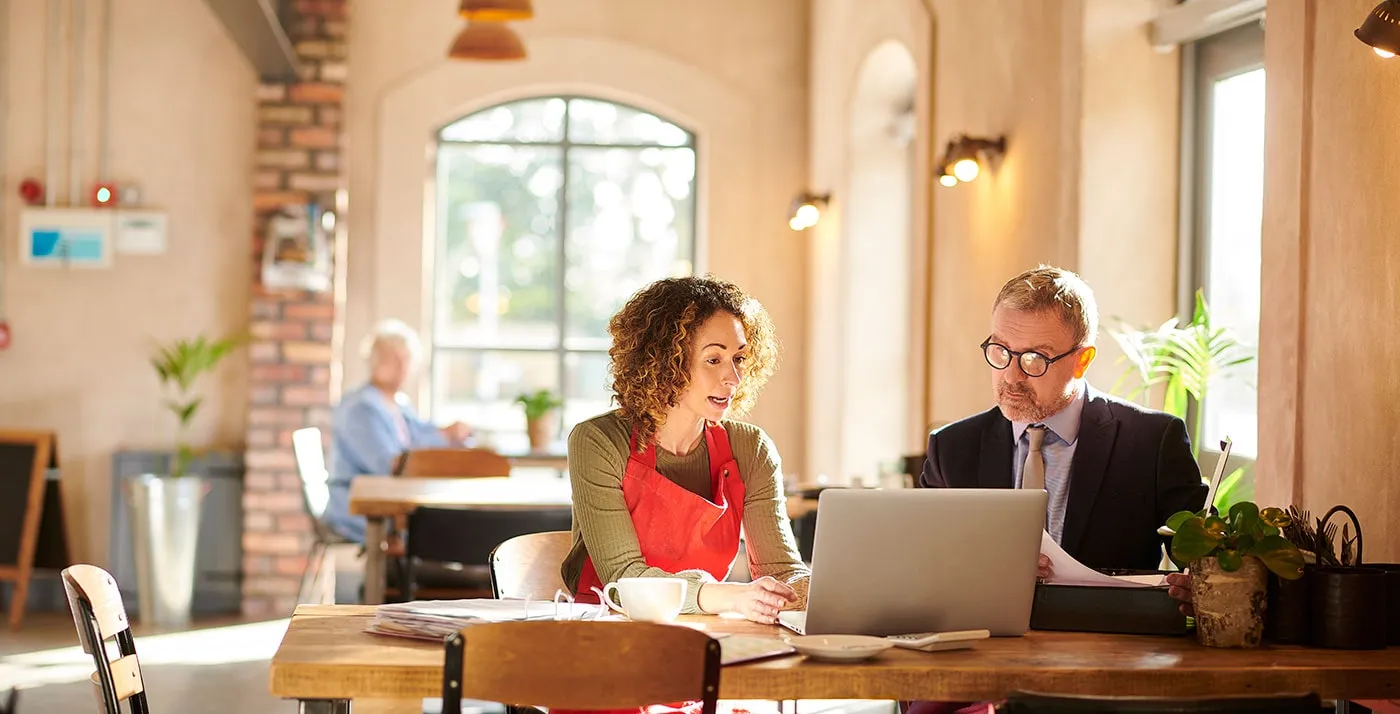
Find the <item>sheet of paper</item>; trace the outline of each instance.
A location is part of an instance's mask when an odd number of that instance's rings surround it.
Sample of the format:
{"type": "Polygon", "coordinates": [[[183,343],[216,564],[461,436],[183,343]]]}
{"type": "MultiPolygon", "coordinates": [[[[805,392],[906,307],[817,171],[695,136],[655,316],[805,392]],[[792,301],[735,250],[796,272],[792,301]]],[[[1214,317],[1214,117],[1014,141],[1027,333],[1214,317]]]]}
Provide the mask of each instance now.
{"type": "Polygon", "coordinates": [[[1068,554],[1047,532],[1043,531],[1040,552],[1051,560],[1052,576],[1045,581],[1051,584],[1108,587],[1156,587],[1165,585],[1164,576],[1154,575],[1111,576],[1092,569],[1082,564],[1068,554]]]}

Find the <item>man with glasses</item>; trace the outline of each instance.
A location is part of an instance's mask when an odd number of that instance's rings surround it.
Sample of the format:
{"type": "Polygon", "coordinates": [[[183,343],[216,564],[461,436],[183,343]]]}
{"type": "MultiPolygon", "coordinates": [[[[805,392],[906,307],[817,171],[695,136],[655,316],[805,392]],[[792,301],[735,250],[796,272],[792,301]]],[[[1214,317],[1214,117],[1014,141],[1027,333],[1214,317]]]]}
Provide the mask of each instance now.
{"type": "MultiPolygon", "coordinates": [[[[1161,561],[1163,541],[1156,531],[1173,512],[1202,508],[1207,490],[1192,454],[1184,423],[1179,418],[1103,394],[1088,385],[1084,374],[1096,356],[1097,309],[1092,290],[1077,274],[1045,265],[1017,276],[1003,286],[993,306],[990,334],[980,347],[991,376],[997,406],[931,433],[920,486],[966,488],[1034,488],[1048,491],[1046,530],[1072,557],[1093,568],[1156,569],[1161,561]]],[[[1040,577],[1048,576],[1048,560],[1042,556],[1040,577]]]]}

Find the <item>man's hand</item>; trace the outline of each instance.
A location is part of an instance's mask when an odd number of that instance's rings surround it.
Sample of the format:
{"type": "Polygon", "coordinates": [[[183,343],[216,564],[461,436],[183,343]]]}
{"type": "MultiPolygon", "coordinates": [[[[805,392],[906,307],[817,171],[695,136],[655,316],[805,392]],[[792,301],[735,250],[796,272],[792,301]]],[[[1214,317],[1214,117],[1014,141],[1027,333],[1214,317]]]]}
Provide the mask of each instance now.
{"type": "Polygon", "coordinates": [[[1037,569],[1037,579],[1041,581],[1048,580],[1053,574],[1052,564],[1050,558],[1044,554],[1040,554],[1037,569]]]}
{"type": "Polygon", "coordinates": [[[1192,602],[1191,577],[1188,573],[1172,573],[1167,575],[1165,579],[1169,586],[1168,595],[1182,603],[1179,608],[1182,613],[1187,616],[1194,616],[1195,612],[1192,602]]]}
{"type": "Polygon", "coordinates": [[[448,441],[454,445],[463,443],[474,432],[468,424],[458,421],[441,428],[441,432],[448,441]]]}
{"type": "Polygon", "coordinates": [[[698,603],[701,610],[710,613],[737,612],[743,615],[746,619],[764,624],[773,624],[777,622],[777,614],[787,604],[797,599],[797,593],[792,587],[769,576],[765,576],[749,583],[707,583],[701,586],[698,596],[698,603]]]}

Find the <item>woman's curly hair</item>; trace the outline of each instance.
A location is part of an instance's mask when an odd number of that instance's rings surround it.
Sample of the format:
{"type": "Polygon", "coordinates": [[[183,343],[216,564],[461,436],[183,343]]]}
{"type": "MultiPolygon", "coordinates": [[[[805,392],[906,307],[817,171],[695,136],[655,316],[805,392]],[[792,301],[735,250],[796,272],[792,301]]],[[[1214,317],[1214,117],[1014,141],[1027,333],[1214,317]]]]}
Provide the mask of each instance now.
{"type": "Polygon", "coordinates": [[[637,292],[609,322],[608,330],[612,338],[609,372],[615,400],[623,417],[635,431],[639,448],[650,444],[670,408],[675,406],[690,383],[690,367],[695,332],[707,319],[720,312],[731,314],[741,322],[747,341],[747,357],[741,369],[741,381],[731,402],[733,413],[741,415],[751,408],[763,386],[776,369],[778,345],[773,323],[760,303],[732,283],[707,276],[662,279],[637,292]]]}

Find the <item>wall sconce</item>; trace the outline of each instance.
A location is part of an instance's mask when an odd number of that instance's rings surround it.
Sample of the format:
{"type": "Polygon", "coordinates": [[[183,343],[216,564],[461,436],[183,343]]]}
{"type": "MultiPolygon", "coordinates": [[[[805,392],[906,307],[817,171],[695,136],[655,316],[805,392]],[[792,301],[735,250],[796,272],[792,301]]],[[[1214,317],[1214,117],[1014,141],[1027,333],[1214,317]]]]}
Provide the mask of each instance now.
{"type": "Polygon", "coordinates": [[[802,231],[815,225],[820,217],[821,209],[828,205],[830,198],[830,194],[815,194],[804,192],[794,199],[791,210],[791,215],[788,226],[795,231],[802,231]]]}
{"type": "Polygon", "coordinates": [[[1400,53],[1400,0],[1385,0],[1374,8],[1354,33],[1359,40],[1372,48],[1377,55],[1383,58],[1391,58],[1400,53]]]}
{"type": "Polygon", "coordinates": [[[1004,136],[991,139],[958,135],[949,141],[946,146],[943,159],[940,163],[941,171],[938,179],[940,184],[946,187],[952,187],[961,182],[965,183],[973,181],[980,175],[984,163],[990,167],[1004,155],[1006,148],[1006,140],[1004,136]]]}

